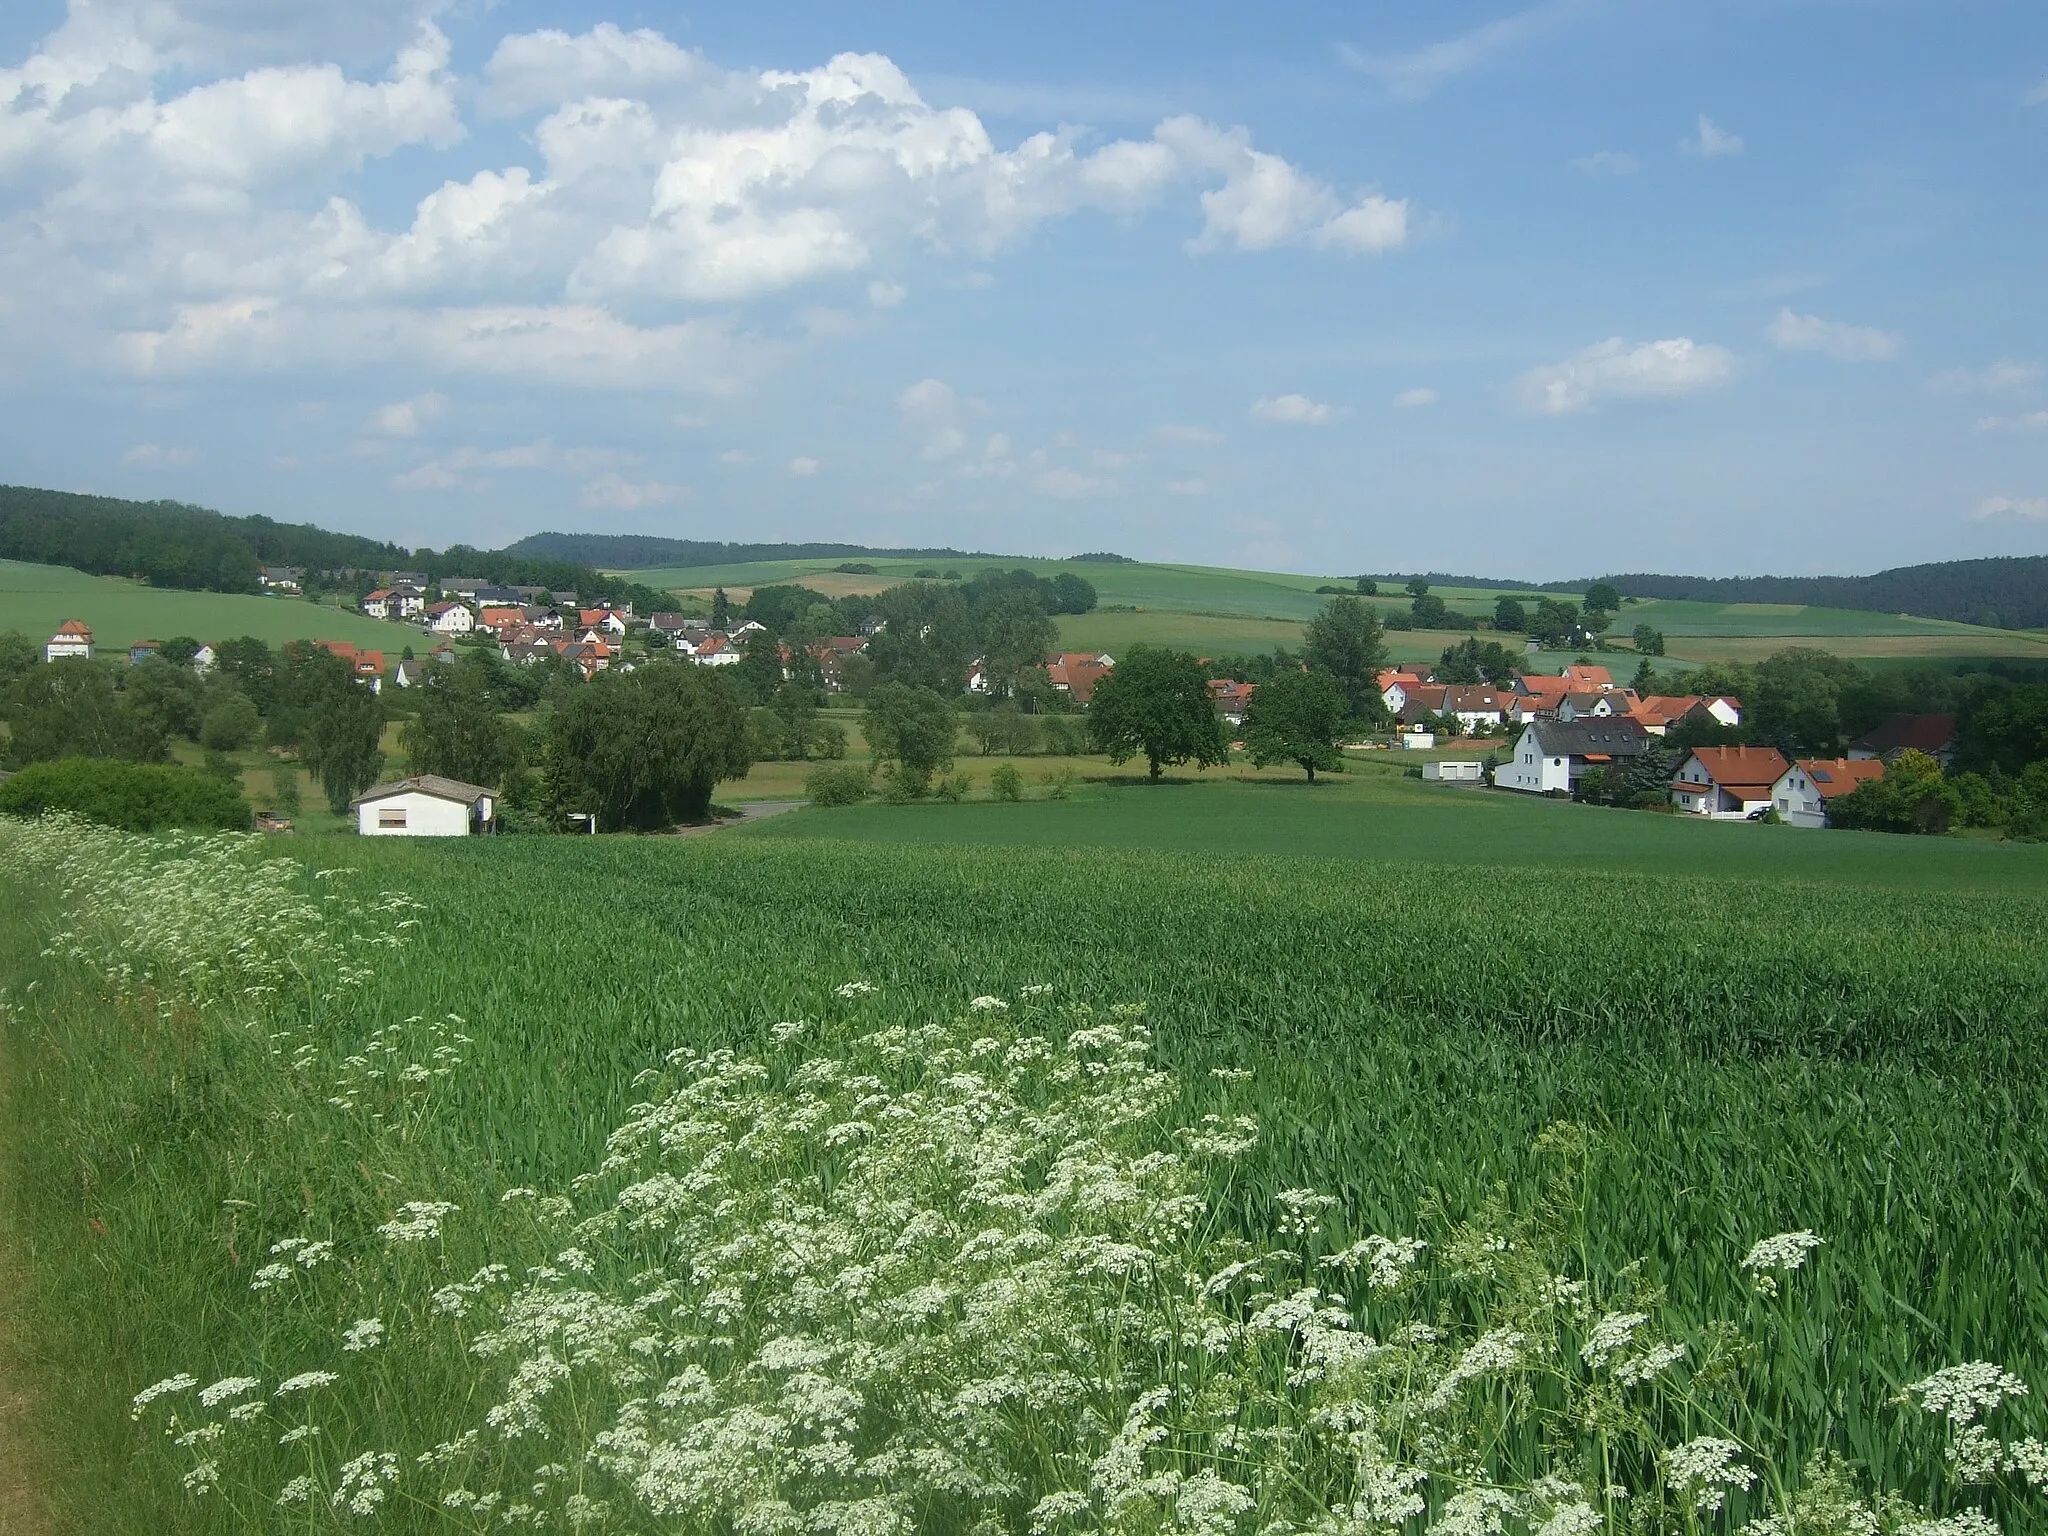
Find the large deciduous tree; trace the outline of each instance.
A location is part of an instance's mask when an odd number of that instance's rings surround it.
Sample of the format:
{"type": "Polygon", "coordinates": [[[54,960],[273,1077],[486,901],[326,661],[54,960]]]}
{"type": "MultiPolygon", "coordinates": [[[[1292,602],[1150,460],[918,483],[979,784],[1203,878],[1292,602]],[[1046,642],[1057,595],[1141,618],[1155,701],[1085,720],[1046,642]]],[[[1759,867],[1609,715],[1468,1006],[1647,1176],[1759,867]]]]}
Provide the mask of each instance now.
{"type": "Polygon", "coordinates": [[[1336,681],[1329,673],[1297,671],[1282,672],[1256,687],[1244,717],[1244,740],[1255,765],[1262,767],[1279,762],[1293,762],[1302,767],[1313,784],[1317,769],[1336,770],[1342,765],[1336,739],[1349,712],[1348,701],[1336,681]]]}
{"type": "Polygon", "coordinates": [[[933,775],[952,766],[961,722],[950,700],[935,691],[891,680],[876,685],[869,696],[863,723],[864,735],[876,760],[892,763],[897,784],[906,794],[923,794],[933,775]]]}
{"type": "Polygon", "coordinates": [[[0,712],[8,726],[7,760],[15,766],[70,757],[118,758],[141,762],[161,762],[168,754],[168,731],[160,715],[133,695],[117,691],[111,670],[99,660],[68,658],[22,671],[0,696],[0,712]]]}
{"type": "Polygon", "coordinates": [[[320,782],[331,809],[338,815],[346,813],[352,799],[375,783],[384,761],[380,743],[385,714],[378,695],[356,678],[352,664],[322,647],[296,641],[291,648],[291,680],[301,757],[320,782]]]}
{"type": "Polygon", "coordinates": [[[976,649],[974,628],[967,603],[958,591],[936,582],[910,582],[882,593],[878,609],[885,626],[870,639],[868,652],[879,678],[951,696],[962,692],[976,649]]]}
{"type": "Polygon", "coordinates": [[[1193,762],[1200,768],[1227,762],[1229,739],[1210,699],[1204,670],[1192,654],[1139,644],[1096,683],[1089,709],[1089,731],[1097,747],[1119,764],[1140,753],[1147,758],[1150,778],[1159,780],[1164,766],[1193,762]]]}
{"type": "Polygon", "coordinates": [[[1327,673],[1338,683],[1353,717],[1372,719],[1385,713],[1377,678],[1387,661],[1384,632],[1374,607],[1353,596],[1341,596],[1330,599],[1306,626],[1302,655],[1311,670],[1327,673]]]}
{"type": "Polygon", "coordinates": [[[471,653],[449,664],[429,666],[417,693],[417,716],[401,727],[400,738],[414,772],[436,774],[485,787],[498,787],[519,758],[519,730],[506,716],[501,680],[506,670],[490,653],[471,653]]]}
{"type": "Polygon", "coordinates": [[[715,670],[686,665],[646,665],[627,673],[606,670],[567,695],[551,716],[543,749],[543,777],[557,818],[572,813],[595,815],[599,830],[653,830],[707,817],[716,783],[744,776],[750,767],[747,712],[733,685],[715,670]]]}

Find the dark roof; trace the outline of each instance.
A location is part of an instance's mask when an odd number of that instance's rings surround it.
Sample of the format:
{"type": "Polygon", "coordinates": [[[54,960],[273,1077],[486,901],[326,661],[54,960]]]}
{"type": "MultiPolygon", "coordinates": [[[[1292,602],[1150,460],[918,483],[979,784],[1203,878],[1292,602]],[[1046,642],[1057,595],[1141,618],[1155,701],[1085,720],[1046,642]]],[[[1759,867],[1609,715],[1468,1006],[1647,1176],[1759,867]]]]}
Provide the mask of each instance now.
{"type": "Polygon", "coordinates": [[[1608,717],[1591,717],[1568,722],[1539,718],[1526,728],[1534,733],[1544,756],[1584,756],[1635,757],[1643,752],[1648,736],[1640,722],[1624,715],[1608,717]]]}
{"type": "Polygon", "coordinates": [[[494,793],[488,788],[466,783],[437,775],[422,775],[374,786],[351,801],[351,807],[409,792],[420,792],[436,798],[472,805],[494,793]]]}
{"type": "Polygon", "coordinates": [[[1956,717],[1948,714],[1932,715],[1895,714],[1854,743],[1854,747],[1880,755],[1910,749],[1932,754],[1948,748],[1953,742],[1956,717]]]}

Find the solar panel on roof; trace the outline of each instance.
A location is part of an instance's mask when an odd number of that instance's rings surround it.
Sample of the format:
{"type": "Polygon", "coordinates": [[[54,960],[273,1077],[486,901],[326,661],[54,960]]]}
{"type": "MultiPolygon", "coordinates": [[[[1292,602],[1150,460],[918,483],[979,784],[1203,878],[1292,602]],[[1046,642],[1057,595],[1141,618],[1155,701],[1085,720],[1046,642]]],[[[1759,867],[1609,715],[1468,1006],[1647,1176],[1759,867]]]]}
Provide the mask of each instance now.
{"type": "Polygon", "coordinates": [[[1815,769],[1812,773],[1813,779],[1819,783],[1832,783],[1831,774],[1826,770],[1815,769]]]}

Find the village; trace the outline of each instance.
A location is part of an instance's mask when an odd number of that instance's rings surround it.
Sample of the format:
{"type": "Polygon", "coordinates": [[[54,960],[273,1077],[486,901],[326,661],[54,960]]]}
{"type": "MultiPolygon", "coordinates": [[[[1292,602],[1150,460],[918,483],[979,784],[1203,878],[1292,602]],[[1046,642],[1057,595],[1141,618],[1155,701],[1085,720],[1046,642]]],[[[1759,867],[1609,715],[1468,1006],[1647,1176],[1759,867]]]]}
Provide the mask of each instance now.
{"type": "MultiPolygon", "coordinates": [[[[1498,685],[1440,681],[1447,668],[1417,662],[1385,668],[1376,679],[1382,718],[1342,744],[1353,751],[1396,750],[1421,754],[1424,780],[1544,797],[1614,803],[1611,785],[1630,782],[1637,804],[1715,820],[1770,820],[1805,829],[1831,826],[1830,807],[1911,750],[1951,767],[1956,719],[1950,715],[1898,715],[1848,745],[1846,756],[1797,758],[1768,745],[1689,739],[1729,734],[1743,724],[1743,701],[1730,695],[1654,694],[1618,684],[1609,668],[1582,658],[1555,675],[1526,673],[1498,685]],[[1685,747],[1661,774],[1653,750],[1675,735],[1685,747]]],[[[557,662],[585,681],[615,666],[627,672],[657,655],[708,667],[737,666],[753,647],[770,647],[784,677],[792,675],[800,654],[751,618],[723,624],[672,610],[637,616],[631,604],[560,608],[544,590],[452,577],[433,583],[420,573],[388,572],[357,604],[364,615],[420,631],[425,654],[404,643],[400,657],[338,639],[316,642],[350,664],[359,683],[374,692],[419,687],[431,667],[454,660],[458,647],[491,649],[509,666],[557,662]]],[[[486,829],[492,820],[490,790],[430,775],[372,787],[356,805],[359,831],[371,834],[446,835],[486,829]]],[[[1043,675],[1058,707],[1085,712],[1097,685],[1117,664],[1108,653],[1061,651],[1044,656],[1043,675]]],[[[875,618],[858,634],[817,638],[801,643],[826,694],[845,694],[882,621],[875,618]]],[[[1232,729],[1242,727],[1259,683],[1215,676],[1207,684],[1211,705],[1232,729]]],[[[67,620],[43,647],[46,661],[94,656],[93,634],[83,622],[67,620]]],[[[290,567],[265,567],[262,586],[278,596],[297,596],[302,572],[290,567]]],[[[962,688],[971,699],[992,692],[987,665],[977,658],[962,688]]],[[[203,671],[215,664],[212,644],[180,647],[175,657],[203,671]]],[[[166,642],[140,641],[127,650],[131,664],[163,654],[166,642]]]]}

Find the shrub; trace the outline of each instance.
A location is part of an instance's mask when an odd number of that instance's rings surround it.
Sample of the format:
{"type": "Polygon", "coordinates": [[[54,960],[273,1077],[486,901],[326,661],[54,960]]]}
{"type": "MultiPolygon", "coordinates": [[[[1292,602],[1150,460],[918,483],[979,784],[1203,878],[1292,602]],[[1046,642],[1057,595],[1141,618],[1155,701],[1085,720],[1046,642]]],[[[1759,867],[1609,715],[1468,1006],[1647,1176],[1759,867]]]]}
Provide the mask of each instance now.
{"type": "Polygon", "coordinates": [[[949,803],[959,803],[972,788],[972,780],[967,771],[961,770],[941,780],[936,787],[935,792],[939,798],[949,803]]]}
{"type": "Polygon", "coordinates": [[[1064,800],[1070,797],[1072,787],[1076,779],[1076,774],[1070,766],[1063,766],[1055,770],[1050,770],[1044,774],[1043,781],[1047,787],[1049,800],[1064,800]]]}
{"type": "Polygon", "coordinates": [[[813,804],[826,807],[844,806],[858,803],[867,797],[871,788],[872,766],[843,765],[818,767],[809,773],[805,782],[807,796],[813,804]]]}
{"type": "Polygon", "coordinates": [[[34,764],[0,784],[0,812],[34,817],[51,812],[69,812],[106,825],[143,833],[172,828],[203,830],[248,830],[254,822],[251,809],[238,787],[218,777],[182,766],[140,764],[108,759],[68,758],[34,764]]]}
{"type": "Polygon", "coordinates": [[[1043,748],[1047,754],[1057,756],[1073,756],[1082,754],[1087,746],[1085,726],[1081,720],[1073,716],[1051,715],[1043,719],[1043,748]]]}
{"type": "Polygon", "coordinates": [[[211,750],[230,752],[241,749],[254,741],[261,728],[261,719],[256,704],[242,693],[232,692],[207,712],[200,726],[199,739],[201,745],[211,750]]]}
{"type": "Polygon", "coordinates": [[[1023,776],[1014,764],[1004,763],[997,766],[991,775],[990,784],[994,796],[998,801],[1013,802],[1021,801],[1024,787],[1023,776]]]}

